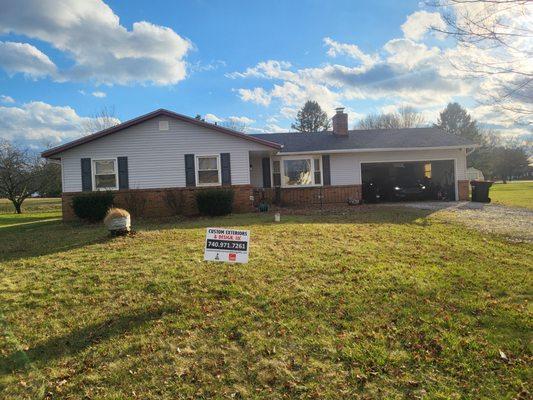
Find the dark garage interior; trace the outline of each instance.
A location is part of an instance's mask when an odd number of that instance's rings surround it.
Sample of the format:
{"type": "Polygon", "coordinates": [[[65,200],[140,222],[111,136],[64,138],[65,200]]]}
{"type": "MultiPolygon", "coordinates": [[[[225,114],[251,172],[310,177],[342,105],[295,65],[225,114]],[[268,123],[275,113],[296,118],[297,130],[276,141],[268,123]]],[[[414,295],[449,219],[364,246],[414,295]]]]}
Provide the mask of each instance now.
{"type": "Polygon", "coordinates": [[[455,200],[455,177],[453,160],[441,160],[437,161],[396,162],[374,163],[363,163],[361,167],[363,190],[363,201],[370,203],[385,201],[455,200]]]}

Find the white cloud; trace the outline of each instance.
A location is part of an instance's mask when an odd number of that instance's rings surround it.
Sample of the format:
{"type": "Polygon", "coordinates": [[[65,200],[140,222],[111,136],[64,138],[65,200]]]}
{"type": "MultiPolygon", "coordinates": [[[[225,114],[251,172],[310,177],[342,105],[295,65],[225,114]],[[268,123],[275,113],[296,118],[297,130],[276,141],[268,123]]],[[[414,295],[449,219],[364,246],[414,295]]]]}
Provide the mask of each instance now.
{"type": "MultiPolygon", "coordinates": [[[[416,41],[423,39],[427,32],[432,28],[444,29],[446,25],[440,14],[437,12],[418,11],[409,15],[405,23],[400,26],[406,38],[416,41]]],[[[441,34],[436,34],[436,37],[442,39],[445,37],[441,34]]]]}
{"type": "Polygon", "coordinates": [[[27,43],[9,42],[0,42],[0,65],[8,74],[12,75],[16,73],[22,73],[26,76],[35,79],[47,76],[56,76],[56,65],[43,53],[35,47],[27,43]]]}
{"type": "Polygon", "coordinates": [[[100,98],[104,98],[108,95],[104,92],[100,91],[95,91],[93,93],[92,91],[92,95],[95,97],[100,98]]]}
{"type": "MultiPolygon", "coordinates": [[[[289,117],[308,100],[316,100],[328,114],[332,115],[334,108],[356,99],[388,99],[395,97],[406,102],[415,102],[426,105],[442,104],[459,95],[467,95],[471,90],[470,86],[453,76],[447,77],[441,70],[450,65],[438,55],[438,51],[426,47],[414,48],[412,60],[402,63],[402,58],[408,56],[405,52],[405,43],[389,43],[390,57],[367,70],[363,70],[359,67],[353,67],[336,64],[312,68],[280,70],[276,72],[276,76],[282,76],[286,79],[266,77],[264,78],[280,80],[269,88],[257,87],[250,89],[238,89],[237,92],[242,100],[268,106],[272,100],[278,100],[285,116],[289,117]]],[[[261,66],[248,69],[252,71],[260,70],[261,66]]]]}
{"type": "Polygon", "coordinates": [[[7,104],[14,103],[15,103],[15,101],[11,96],[5,95],[0,95],[0,102],[7,104]]]}
{"type": "Polygon", "coordinates": [[[258,87],[253,89],[238,89],[238,93],[243,101],[248,101],[265,106],[269,105],[271,101],[271,95],[266,92],[262,87],[258,87]]]}
{"type": "Polygon", "coordinates": [[[55,106],[39,101],[32,101],[19,107],[15,106],[0,106],[0,137],[12,140],[31,142],[48,141],[55,143],[82,136],[83,131],[81,127],[92,118],[79,116],[74,109],[68,106],[55,106]]]}
{"type": "Polygon", "coordinates": [[[306,100],[316,100],[328,114],[332,115],[334,107],[343,106],[355,116],[359,115],[350,109],[350,102],[357,100],[383,100],[400,104],[410,104],[419,108],[443,107],[448,102],[458,97],[474,96],[481,83],[452,67],[449,51],[413,40],[423,38],[430,26],[439,25],[442,21],[438,13],[417,12],[408,17],[403,27],[406,37],[392,39],[385,43],[380,52],[382,56],[364,54],[356,44],[338,42],[328,37],[324,38],[328,56],[333,57],[345,55],[358,61],[359,65],[325,64],[320,66],[296,69],[287,61],[270,60],[262,62],[241,72],[236,72],[226,75],[234,79],[245,79],[249,78],[273,81],[271,85],[265,84],[250,88],[235,89],[242,100],[269,107],[275,101],[280,106],[280,116],[291,120],[306,100]]]}
{"type": "Polygon", "coordinates": [[[219,123],[223,121],[223,119],[213,114],[209,113],[204,116],[205,121],[212,123],[219,123]]]}
{"type": "Polygon", "coordinates": [[[225,123],[232,123],[246,125],[250,125],[256,122],[255,121],[255,120],[245,116],[231,116],[226,118],[220,117],[214,114],[210,113],[209,113],[204,116],[205,121],[212,123],[218,123],[216,124],[225,123]]]}
{"type": "Polygon", "coordinates": [[[331,57],[335,57],[339,55],[346,55],[352,58],[360,61],[362,65],[368,68],[375,64],[379,61],[379,56],[375,54],[373,55],[366,54],[360,50],[358,46],[354,44],[340,43],[328,37],[323,39],[324,43],[328,48],[327,55],[331,57]]]}
{"type": "Polygon", "coordinates": [[[436,47],[429,48],[424,44],[416,43],[409,39],[393,39],[388,42],[382,47],[391,55],[386,59],[389,63],[407,67],[410,70],[421,63],[426,61],[430,61],[440,54],[440,49],[436,47]]]}
{"type": "Polygon", "coordinates": [[[222,60],[217,60],[207,63],[202,63],[201,61],[197,61],[197,62],[191,65],[189,65],[189,70],[195,72],[212,71],[216,70],[221,67],[225,67],[226,66],[226,62],[222,60]]]}
{"type": "MultiPolygon", "coordinates": [[[[192,49],[192,44],[168,27],[158,26],[146,21],[134,22],[130,31],[120,23],[119,18],[102,0],[63,0],[60,5],[54,0],[4,0],[0,17],[0,33],[14,33],[47,42],[74,60],[74,66],[60,72],[56,80],[91,80],[97,83],[114,84],[149,83],[160,85],[174,84],[184,79],[187,73],[184,59],[188,51],[192,49]]],[[[55,72],[53,63],[42,53],[33,47],[26,58],[34,68],[29,71],[24,67],[25,63],[12,65],[8,71],[19,72],[41,76],[55,72]],[[34,65],[36,60],[40,60],[39,69],[34,65]]],[[[9,57],[5,51],[0,51],[4,58],[9,57]]]]}
{"type": "Polygon", "coordinates": [[[289,130],[288,128],[280,126],[276,124],[267,124],[265,127],[265,131],[269,133],[277,133],[288,132],[289,130]]]}
{"type": "Polygon", "coordinates": [[[247,128],[247,130],[253,133],[277,133],[288,132],[289,130],[290,129],[271,123],[267,123],[264,127],[260,128],[251,127],[247,128]]]}
{"type": "Polygon", "coordinates": [[[226,76],[233,79],[240,78],[245,78],[254,77],[258,78],[279,79],[285,79],[290,76],[286,75],[291,73],[286,70],[291,67],[290,63],[285,61],[267,60],[259,63],[254,67],[246,69],[244,72],[235,72],[226,74],[226,76]]]}
{"type": "Polygon", "coordinates": [[[256,121],[252,119],[244,116],[231,116],[226,119],[229,120],[229,121],[246,125],[248,125],[252,124],[256,121]]]}

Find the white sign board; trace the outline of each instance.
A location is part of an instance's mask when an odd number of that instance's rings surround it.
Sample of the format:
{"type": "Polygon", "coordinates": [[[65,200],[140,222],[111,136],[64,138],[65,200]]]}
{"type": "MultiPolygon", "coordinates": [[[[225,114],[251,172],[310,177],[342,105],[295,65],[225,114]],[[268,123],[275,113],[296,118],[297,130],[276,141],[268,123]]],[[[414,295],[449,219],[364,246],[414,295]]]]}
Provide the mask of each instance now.
{"type": "Polygon", "coordinates": [[[249,254],[249,231],[243,230],[219,228],[207,228],[206,233],[206,237],[204,257],[204,261],[217,261],[243,263],[247,263],[249,254]]]}

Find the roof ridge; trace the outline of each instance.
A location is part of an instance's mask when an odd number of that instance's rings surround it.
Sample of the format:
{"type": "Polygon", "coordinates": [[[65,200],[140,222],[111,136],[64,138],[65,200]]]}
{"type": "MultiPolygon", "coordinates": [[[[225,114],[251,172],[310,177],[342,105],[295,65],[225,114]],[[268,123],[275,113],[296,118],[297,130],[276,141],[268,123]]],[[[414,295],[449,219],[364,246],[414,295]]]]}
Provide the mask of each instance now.
{"type": "Polygon", "coordinates": [[[253,137],[248,134],[227,128],[171,111],[166,109],[161,108],[123,122],[119,124],[71,141],[42,152],[40,156],[47,158],[59,153],[100,138],[109,135],[159,116],[163,115],[206,128],[247,140],[253,141],[270,147],[279,149],[282,147],[280,144],[262,139],[253,137]]]}

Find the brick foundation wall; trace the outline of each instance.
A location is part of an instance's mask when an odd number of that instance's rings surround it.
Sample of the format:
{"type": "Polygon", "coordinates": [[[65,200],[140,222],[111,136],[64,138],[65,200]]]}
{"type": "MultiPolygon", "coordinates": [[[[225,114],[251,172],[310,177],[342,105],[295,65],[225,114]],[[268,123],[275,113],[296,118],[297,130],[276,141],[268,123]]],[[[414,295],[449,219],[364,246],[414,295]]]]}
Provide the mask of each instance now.
{"type": "Polygon", "coordinates": [[[458,200],[463,201],[468,201],[469,199],[469,181],[467,180],[458,180],[458,200]]]}
{"type": "MultiPolygon", "coordinates": [[[[198,214],[195,197],[196,192],[207,189],[205,188],[193,188],[146,189],[138,189],[122,190],[114,192],[115,197],[114,202],[115,206],[123,208],[135,214],[133,210],[135,204],[144,203],[144,207],[138,207],[140,216],[147,217],[162,217],[176,215],[176,212],[168,204],[167,197],[169,192],[175,196],[182,204],[182,210],[181,214],[189,216],[198,214]],[[134,201],[137,199],[141,201],[134,201]]],[[[253,193],[253,188],[249,185],[231,186],[235,193],[234,204],[234,212],[239,213],[246,212],[250,212],[254,210],[253,203],[250,197],[253,193]]],[[[62,208],[64,221],[72,221],[77,219],[72,207],[72,197],[83,193],[78,192],[76,193],[62,193],[62,208]]]]}
{"type": "MultiPolygon", "coordinates": [[[[348,200],[362,200],[362,189],[361,185],[349,185],[345,186],[330,186],[302,188],[280,188],[280,206],[314,205],[324,204],[347,203],[348,200]]],[[[272,188],[262,189],[255,193],[255,203],[258,204],[261,200],[262,195],[270,203],[276,203],[276,189],[272,188]]]]}

